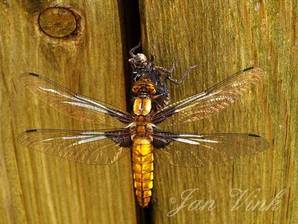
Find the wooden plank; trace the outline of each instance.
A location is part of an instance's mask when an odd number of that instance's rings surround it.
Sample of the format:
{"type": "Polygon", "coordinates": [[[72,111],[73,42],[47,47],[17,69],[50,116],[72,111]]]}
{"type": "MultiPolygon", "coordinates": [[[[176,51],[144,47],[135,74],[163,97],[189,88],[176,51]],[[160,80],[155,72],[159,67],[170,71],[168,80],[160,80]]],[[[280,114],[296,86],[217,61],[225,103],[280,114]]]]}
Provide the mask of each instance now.
{"type": "Polygon", "coordinates": [[[156,167],[155,186],[154,223],[257,223],[297,223],[297,198],[294,202],[294,197],[297,190],[297,172],[293,162],[298,159],[295,153],[298,127],[297,118],[297,43],[297,2],[289,0],[285,1],[211,1],[185,0],[179,1],[168,0],[164,1],[140,1],[143,45],[146,53],[154,54],[156,64],[170,67],[174,59],[176,63],[176,79],[191,65],[197,64],[198,68],[181,87],[170,86],[173,101],[192,95],[222,80],[237,71],[252,65],[261,67],[267,72],[262,85],[252,91],[228,109],[221,113],[206,120],[186,126],[176,125],[176,132],[242,132],[257,133],[265,137],[272,145],[271,150],[251,157],[245,157],[221,166],[212,166],[199,169],[176,168],[166,164],[156,167]],[[261,212],[258,207],[249,211],[245,208],[250,203],[254,203],[264,199],[269,208],[261,212]],[[232,197],[233,190],[249,193],[239,200],[244,204],[233,210],[238,198],[232,197]],[[201,205],[210,200],[214,200],[216,206],[210,210],[201,205]],[[195,189],[189,200],[180,198],[182,193],[188,194],[195,189]],[[269,206],[275,198],[278,207],[269,206]],[[169,211],[176,211],[173,215],[169,217],[169,211]]]}
{"type": "Polygon", "coordinates": [[[26,92],[18,80],[21,73],[30,71],[43,74],[49,78],[58,81],[72,90],[116,106],[121,109],[126,110],[123,56],[121,17],[119,13],[118,1],[68,1],[64,4],[56,4],[55,7],[65,7],[60,10],[45,13],[41,22],[43,30],[39,29],[38,20],[39,13],[51,6],[47,1],[13,1],[0,1],[0,68],[1,73],[0,90],[0,101],[1,107],[0,120],[1,124],[0,171],[0,223],[6,224],[33,223],[136,223],[135,208],[129,158],[124,158],[112,166],[90,166],[75,163],[28,150],[16,142],[16,136],[28,128],[104,128],[89,124],[85,125],[81,123],[70,119],[41,104],[30,93],[26,92]]]}

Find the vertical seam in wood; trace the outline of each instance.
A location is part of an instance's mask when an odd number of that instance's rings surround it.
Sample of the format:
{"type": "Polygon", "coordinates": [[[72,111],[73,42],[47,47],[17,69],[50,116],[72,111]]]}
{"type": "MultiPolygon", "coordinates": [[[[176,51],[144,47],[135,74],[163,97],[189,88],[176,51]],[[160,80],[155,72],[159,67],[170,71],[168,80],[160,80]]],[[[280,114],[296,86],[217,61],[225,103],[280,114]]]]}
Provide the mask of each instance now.
{"type": "Polygon", "coordinates": [[[128,64],[128,59],[129,55],[128,52],[131,48],[135,46],[141,41],[140,30],[140,20],[139,5],[138,0],[118,0],[118,6],[120,18],[122,39],[122,46],[124,63],[125,79],[126,91],[127,111],[131,111],[130,92],[131,81],[130,72],[130,68],[128,64]]]}

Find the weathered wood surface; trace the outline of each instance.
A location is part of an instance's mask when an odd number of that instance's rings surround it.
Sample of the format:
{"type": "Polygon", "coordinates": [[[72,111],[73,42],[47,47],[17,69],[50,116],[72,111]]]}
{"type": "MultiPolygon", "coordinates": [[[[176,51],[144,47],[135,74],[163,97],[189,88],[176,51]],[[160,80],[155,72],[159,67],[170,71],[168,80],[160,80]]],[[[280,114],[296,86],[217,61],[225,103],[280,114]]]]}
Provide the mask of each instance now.
{"type": "MultiPolygon", "coordinates": [[[[256,1],[165,1],[140,1],[142,40],[145,52],[155,55],[157,65],[171,66],[173,59],[176,63],[176,78],[190,65],[197,64],[198,68],[181,87],[171,87],[173,101],[202,90],[244,67],[256,64],[267,72],[263,84],[222,113],[204,121],[186,126],[177,126],[176,131],[211,132],[254,132],[266,137],[272,144],[271,150],[255,156],[242,158],[221,166],[212,166],[200,169],[178,168],[165,164],[156,168],[154,216],[155,223],[298,223],[298,201],[295,197],[297,181],[297,166],[295,167],[297,141],[297,49],[297,1],[270,2],[256,1]],[[248,201],[265,200],[269,204],[278,193],[284,191],[278,208],[274,211],[246,211],[244,206],[231,212],[235,200],[230,195],[231,189],[254,191],[260,189],[255,198],[248,201]],[[205,209],[189,211],[189,207],[183,208],[172,217],[166,215],[182,203],[180,198],[183,191],[199,188],[187,204],[200,200],[214,199],[217,207],[209,212],[205,209]]],[[[41,104],[22,88],[18,80],[20,73],[28,71],[41,73],[75,91],[125,109],[125,94],[123,56],[123,29],[119,1],[68,1],[67,5],[71,6],[81,17],[81,30],[75,33],[74,18],[66,12],[50,21],[41,19],[43,31],[37,28],[37,15],[49,5],[48,1],[0,1],[0,106],[1,138],[0,155],[0,223],[136,223],[129,157],[111,167],[93,166],[77,164],[31,151],[16,143],[16,136],[27,128],[41,127],[54,128],[86,128],[94,126],[74,121],[41,104]],[[50,32],[52,37],[47,36],[44,32],[50,32]]]]}
{"type": "Polygon", "coordinates": [[[41,20],[44,33],[38,28],[37,17],[40,12],[50,6],[48,1],[11,1],[0,1],[0,70],[1,74],[0,87],[0,102],[1,106],[0,121],[1,125],[0,158],[0,224],[65,223],[136,223],[136,217],[129,158],[124,158],[116,164],[110,167],[104,166],[91,166],[79,164],[31,151],[16,143],[16,136],[28,128],[86,128],[90,127],[99,128],[92,125],[84,125],[56,112],[48,107],[44,106],[20,85],[18,78],[22,72],[34,72],[42,74],[81,94],[89,96],[125,110],[126,106],[125,92],[121,17],[118,2],[113,0],[103,1],[67,1],[66,6],[71,6],[81,17],[80,22],[65,10],[59,15],[55,12],[47,14],[41,20]],[[78,32],[74,32],[76,20],[81,23],[78,32]],[[53,37],[47,36],[46,31],[53,37]]]}
{"type": "Polygon", "coordinates": [[[153,54],[156,60],[156,64],[170,67],[174,59],[176,63],[176,79],[188,66],[197,64],[198,68],[181,87],[171,86],[172,97],[174,101],[202,90],[241,69],[252,65],[261,67],[267,72],[262,86],[252,91],[228,109],[223,112],[204,121],[185,126],[176,126],[177,131],[189,131],[202,133],[209,132],[242,132],[257,133],[268,139],[272,145],[271,150],[254,156],[243,158],[222,166],[212,166],[200,169],[177,168],[166,165],[156,167],[155,196],[157,201],[154,207],[154,217],[155,223],[213,223],[274,223],[279,224],[298,223],[297,187],[297,169],[294,165],[297,160],[297,133],[298,129],[297,114],[297,78],[298,72],[297,59],[297,1],[199,1],[195,0],[185,1],[165,0],[167,1],[141,1],[140,5],[142,30],[142,39],[145,52],[153,54]],[[256,208],[251,211],[246,211],[247,203],[265,199],[268,205],[280,192],[284,192],[279,203],[279,207],[274,210],[269,206],[268,211],[260,211],[256,208]],[[237,200],[230,195],[232,189],[247,190],[252,196],[239,209],[231,210],[237,200]],[[168,217],[168,212],[182,205],[181,193],[188,189],[199,189],[174,216],[168,217]],[[200,210],[197,201],[216,200],[216,207],[209,212],[207,208],[200,210]],[[259,193],[251,193],[258,189],[259,193]]]}

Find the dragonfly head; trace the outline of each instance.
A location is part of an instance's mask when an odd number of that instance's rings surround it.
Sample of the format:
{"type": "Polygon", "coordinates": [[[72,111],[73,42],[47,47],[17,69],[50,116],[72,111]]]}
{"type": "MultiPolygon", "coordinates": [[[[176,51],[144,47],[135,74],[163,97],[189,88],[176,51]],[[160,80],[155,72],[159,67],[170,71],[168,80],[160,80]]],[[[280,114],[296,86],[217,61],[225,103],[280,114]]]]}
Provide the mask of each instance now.
{"type": "Polygon", "coordinates": [[[133,83],[132,88],[132,93],[136,96],[141,97],[139,98],[144,98],[149,97],[155,94],[156,94],[156,88],[152,81],[149,79],[143,78],[133,83]]]}
{"type": "Polygon", "coordinates": [[[133,110],[134,114],[139,115],[144,115],[144,116],[149,114],[152,108],[151,99],[154,94],[156,94],[156,88],[154,84],[148,79],[141,79],[135,82],[134,81],[132,88],[132,92],[134,95],[133,110]]]}

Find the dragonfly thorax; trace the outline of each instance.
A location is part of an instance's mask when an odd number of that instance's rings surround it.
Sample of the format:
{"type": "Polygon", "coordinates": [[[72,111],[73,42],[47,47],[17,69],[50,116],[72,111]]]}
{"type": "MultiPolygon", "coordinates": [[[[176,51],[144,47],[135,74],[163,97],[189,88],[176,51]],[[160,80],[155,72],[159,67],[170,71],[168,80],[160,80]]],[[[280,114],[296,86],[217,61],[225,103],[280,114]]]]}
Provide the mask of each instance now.
{"type": "Polygon", "coordinates": [[[150,141],[152,141],[153,127],[152,123],[149,122],[146,116],[138,116],[134,119],[136,120],[130,125],[130,129],[131,139],[133,140],[136,138],[145,138],[149,140],[150,141]]]}
{"type": "Polygon", "coordinates": [[[146,116],[147,115],[151,112],[152,105],[151,103],[151,99],[148,97],[136,97],[134,100],[133,106],[133,110],[134,114],[139,116],[140,115],[146,116]]]}

